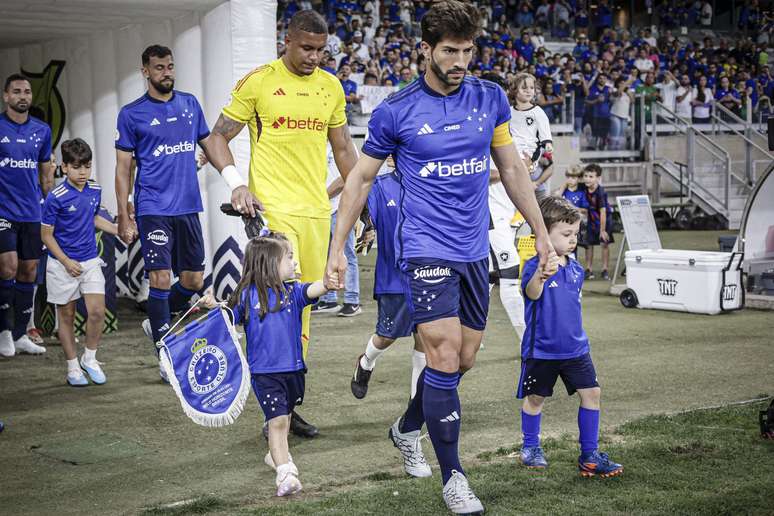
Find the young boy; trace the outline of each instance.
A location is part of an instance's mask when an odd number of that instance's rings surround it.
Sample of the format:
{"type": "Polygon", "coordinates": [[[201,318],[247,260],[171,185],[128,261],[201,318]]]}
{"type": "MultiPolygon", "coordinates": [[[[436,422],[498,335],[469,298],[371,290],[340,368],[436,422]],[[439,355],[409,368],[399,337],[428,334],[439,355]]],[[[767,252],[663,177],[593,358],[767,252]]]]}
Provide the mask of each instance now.
{"type": "Polygon", "coordinates": [[[77,138],[61,143],[62,167],[67,179],[49,193],[44,203],[41,230],[42,240],[49,253],[46,269],[46,281],[49,303],[57,305],[58,333],[67,362],[68,371],[66,379],[70,386],[79,387],[89,385],[84,370],[95,384],[105,384],[106,377],[95,357],[102,333],[105,313],[105,282],[102,270],[102,261],[98,256],[95,228],[113,235],[117,234],[117,226],[97,215],[101,200],[101,188],[95,183],[90,182],[92,154],[90,147],[81,139],[77,138]],[[79,363],[77,358],[73,324],[77,300],[83,295],[88,314],[86,330],[86,347],[79,363]]]}
{"type": "Polygon", "coordinates": [[[594,246],[601,245],[602,251],[602,264],[601,279],[609,280],[608,268],[609,264],[609,244],[614,242],[612,234],[612,220],[606,192],[600,184],[602,172],[601,166],[594,164],[590,164],[585,167],[583,174],[584,185],[578,189],[585,192],[588,208],[588,220],[585,257],[586,261],[585,279],[594,279],[593,268],[594,246]]]}
{"type": "Polygon", "coordinates": [[[524,400],[521,414],[523,438],[522,463],[529,468],[546,468],[547,463],[539,441],[542,408],[545,398],[551,396],[557,377],[561,377],[570,396],[577,391],[580,398],[578,421],[581,453],[578,464],[581,475],[609,477],[621,474],[624,467],[611,461],[606,454],[598,452],[598,440],[601,392],[590,353],[589,342],[581,321],[581,292],[583,281],[583,270],[579,263],[568,256],[575,249],[580,222],[580,213],[568,200],[558,197],[549,197],[541,201],[540,207],[556,256],[540,268],[538,256],[525,263],[522,281],[525,296],[527,329],[522,344],[522,364],[517,397],[524,400]]]}
{"type": "Polygon", "coordinates": [[[577,246],[587,248],[586,240],[588,213],[588,203],[585,192],[581,187],[580,181],[583,175],[582,169],[580,165],[573,165],[567,169],[565,173],[566,181],[559,190],[558,194],[570,201],[578,210],[581,216],[580,228],[577,246]]]}

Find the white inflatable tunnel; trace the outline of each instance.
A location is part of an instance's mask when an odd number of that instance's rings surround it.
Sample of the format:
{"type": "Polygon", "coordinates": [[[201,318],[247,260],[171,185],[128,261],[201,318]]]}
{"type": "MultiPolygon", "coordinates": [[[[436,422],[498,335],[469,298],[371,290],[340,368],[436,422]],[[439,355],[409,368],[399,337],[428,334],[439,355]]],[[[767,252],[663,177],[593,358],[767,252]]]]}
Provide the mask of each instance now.
{"type": "Polygon", "coordinates": [[[774,282],[769,275],[774,273],[774,162],[766,171],[757,182],[747,201],[740,226],[740,237],[739,249],[745,253],[743,268],[753,280],[753,285],[763,293],[774,295],[774,282]]]}
{"type": "MultiPolygon", "coordinates": [[[[32,2],[0,0],[0,75],[3,79],[13,73],[23,72],[32,78],[37,112],[50,124],[56,142],[79,136],[91,145],[94,153],[93,176],[103,187],[103,203],[114,215],[116,208],[114,185],[116,117],[120,108],[143,94],[146,88],[140,71],[142,50],[153,43],[172,48],[176,65],[176,89],[193,93],[202,104],[209,126],[213,126],[235,83],[252,68],[276,58],[276,0],[36,0],[32,2]]],[[[240,221],[221,215],[219,205],[229,200],[229,192],[217,173],[207,166],[199,175],[205,210],[201,215],[207,258],[206,283],[214,285],[217,295],[223,296],[234,287],[239,275],[241,250],[246,239],[240,221]]],[[[120,292],[126,294],[136,290],[142,273],[141,260],[134,249],[120,253],[117,262],[120,292]]],[[[246,178],[249,161],[249,141],[246,129],[231,143],[239,169],[246,178]]]]}

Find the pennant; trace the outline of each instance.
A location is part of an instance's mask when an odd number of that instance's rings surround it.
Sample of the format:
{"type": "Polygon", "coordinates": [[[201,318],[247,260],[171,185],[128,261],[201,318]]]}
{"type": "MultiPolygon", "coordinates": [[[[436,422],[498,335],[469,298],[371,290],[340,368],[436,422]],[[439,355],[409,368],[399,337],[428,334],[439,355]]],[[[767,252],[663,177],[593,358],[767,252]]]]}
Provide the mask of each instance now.
{"type": "Polygon", "coordinates": [[[158,343],[161,364],[165,371],[186,415],[200,426],[221,427],[234,423],[242,411],[250,390],[250,369],[241,348],[239,335],[235,330],[226,308],[217,307],[204,316],[186,325],[181,332],[166,334],[158,343]]]}

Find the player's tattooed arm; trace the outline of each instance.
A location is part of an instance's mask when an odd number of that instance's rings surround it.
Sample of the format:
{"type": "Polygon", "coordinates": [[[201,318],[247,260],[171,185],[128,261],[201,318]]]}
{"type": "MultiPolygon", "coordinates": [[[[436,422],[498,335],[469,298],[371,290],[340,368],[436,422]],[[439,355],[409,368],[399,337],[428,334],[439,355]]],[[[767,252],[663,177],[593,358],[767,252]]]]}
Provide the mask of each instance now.
{"type": "Polygon", "coordinates": [[[232,139],[241,131],[245,124],[240,122],[235,121],[221,114],[216,123],[209,136],[199,142],[204,152],[207,159],[218,171],[222,171],[226,166],[234,164],[234,160],[228,145],[229,141],[232,139]]]}
{"type": "Polygon", "coordinates": [[[228,141],[232,139],[244,128],[245,124],[234,120],[226,116],[221,113],[212,132],[223,137],[228,141]]]}

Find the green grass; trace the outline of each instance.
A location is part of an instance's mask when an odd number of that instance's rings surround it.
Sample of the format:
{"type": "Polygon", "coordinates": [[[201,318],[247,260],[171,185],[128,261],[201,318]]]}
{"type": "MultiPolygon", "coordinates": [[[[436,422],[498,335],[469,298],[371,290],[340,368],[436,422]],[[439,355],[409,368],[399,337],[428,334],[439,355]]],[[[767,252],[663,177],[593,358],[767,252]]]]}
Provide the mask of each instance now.
{"type": "Polygon", "coordinates": [[[142,514],[145,516],[181,516],[193,514],[209,514],[217,510],[223,510],[229,505],[217,497],[207,496],[193,500],[169,505],[158,506],[146,509],[142,514]]]}
{"type": "MultiPolygon", "coordinates": [[[[575,434],[570,434],[543,442],[550,465],[545,472],[529,471],[519,466],[515,448],[502,448],[493,453],[480,455],[481,462],[467,470],[472,486],[490,514],[772,514],[771,488],[774,477],[774,442],[761,439],[758,434],[757,413],[765,404],[757,403],[716,409],[698,410],[672,416],[650,416],[622,425],[616,431],[603,435],[602,448],[611,454],[611,458],[624,464],[625,470],[621,477],[609,479],[579,477],[576,466],[577,446],[575,434]]],[[[290,515],[443,514],[445,509],[441,496],[437,469],[432,479],[390,479],[316,500],[298,501],[250,509],[250,514],[273,515],[290,515]]],[[[551,420],[550,409],[544,418],[551,420]]]]}

